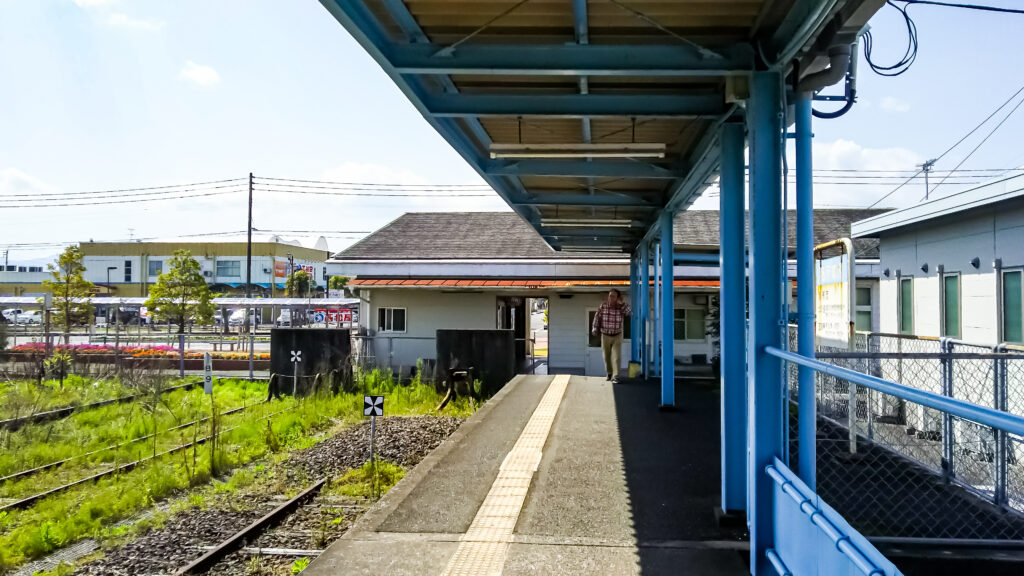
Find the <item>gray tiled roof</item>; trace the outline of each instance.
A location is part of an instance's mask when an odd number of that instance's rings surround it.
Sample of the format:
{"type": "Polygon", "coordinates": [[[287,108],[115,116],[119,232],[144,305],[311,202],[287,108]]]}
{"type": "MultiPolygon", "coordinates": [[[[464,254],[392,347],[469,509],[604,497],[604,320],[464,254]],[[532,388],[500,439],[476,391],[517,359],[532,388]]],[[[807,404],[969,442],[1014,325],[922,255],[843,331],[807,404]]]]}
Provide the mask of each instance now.
{"type": "MultiPolygon", "coordinates": [[[[513,212],[429,212],[425,213],[407,213],[345,250],[336,254],[335,258],[350,260],[385,259],[535,259],[558,258],[611,258],[625,256],[600,252],[558,252],[549,247],[531,226],[513,212]]],[[[676,216],[674,227],[674,243],[680,246],[717,248],[719,231],[718,210],[688,210],[676,216]]],[[[881,213],[885,210],[847,209],[820,209],[815,212],[815,244],[850,235],[850,223],[881,213]]],[[[859,239],[854,241],[857,253],[860,258],[878,258],[878,245],[876,239],[859,239]]],[[[789,212],[790,247],[795,247],[795,212],[789,212]]]]}
{"type": "MultiPolygon", "coordinates": [[[[719,212],[714,210],[688,210],[677,215],[674,222],[674,244],[692,247],[707,246],[717,249],[719,242],[719,212]]],[[[843,237],[851,237],[851,223],[886,212],[889,209],[815,209],[814,243],[817,245],[843,237]]],[[[878,243],[877,239],[863,238],[854,240],[854,248],[858,258],[875,259],[879,257],[878,243]]],[[[796,211],[788,211],[788,235],[790,251],[794,250],[796,245],[796,211]]]]}

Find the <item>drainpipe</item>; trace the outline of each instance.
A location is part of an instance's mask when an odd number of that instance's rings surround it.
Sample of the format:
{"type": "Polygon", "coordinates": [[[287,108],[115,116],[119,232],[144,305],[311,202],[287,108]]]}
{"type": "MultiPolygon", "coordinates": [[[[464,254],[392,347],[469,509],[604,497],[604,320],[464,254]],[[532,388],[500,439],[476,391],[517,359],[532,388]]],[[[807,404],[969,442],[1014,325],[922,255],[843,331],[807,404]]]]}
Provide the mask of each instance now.
{"type": "Polygon", "coordinates": [[[858,42],[848,45],[839,45],[829,48],[829,67],[824,70],[811,74],[799,81],[797,88],[797,94],[806,94],[809,99],[814,92],[837,83],[845,77],[845,92],[846,100],[844,106],[833,112],[824,112],[812,109],[811,114],[816,117],[824,119],[833,119],[841,116],[851,109],[856,97],[856,60],[855,56],[858,42]]]}

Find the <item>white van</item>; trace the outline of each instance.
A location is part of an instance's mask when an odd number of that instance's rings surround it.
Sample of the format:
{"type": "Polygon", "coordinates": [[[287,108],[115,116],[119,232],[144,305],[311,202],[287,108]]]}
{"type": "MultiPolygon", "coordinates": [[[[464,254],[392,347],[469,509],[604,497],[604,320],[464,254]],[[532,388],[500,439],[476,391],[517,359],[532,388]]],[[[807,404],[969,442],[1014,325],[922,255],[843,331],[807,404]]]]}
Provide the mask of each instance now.
{"type": "Polygon", "coordinates": [[[16,323],[18,315],[22,314],[24,310],[17,308],[8,308],[10,309],[5,309],[0,312],[5,320],[10,323],[16,323]]]}
{"type": "MultiPolygon", "coordinates": [[[[228,319],[229,326],[240,326],[245,324],[246,309],[238,309],[236,310],[232,311],[228,319]]],[[[249,314],[250,312],[249,321],[250,325],[253,326],[257,325],[258,321],[255,308],[249,308],[249,314]]]]}

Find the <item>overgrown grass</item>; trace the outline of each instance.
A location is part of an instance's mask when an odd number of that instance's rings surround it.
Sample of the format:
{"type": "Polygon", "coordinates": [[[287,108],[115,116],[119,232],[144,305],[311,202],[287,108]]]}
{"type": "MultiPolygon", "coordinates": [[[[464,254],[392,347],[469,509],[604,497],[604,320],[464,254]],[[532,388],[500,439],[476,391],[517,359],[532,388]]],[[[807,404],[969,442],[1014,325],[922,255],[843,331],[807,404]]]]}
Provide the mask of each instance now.
{"type": "MultiPolygon", "coordinates": [[[[111,536],[110,525],[170,496],[210,481],[210,449],[206,446],[158,460],[123,474],[103,478],[92,484],[79,486],[42,500],[28,509],[0,514],[0,570],[20,565],[82,538],[111,536]]],[[[276,452],[275,459],[282,457],[286,451],[310,446],[324,438],[317,433],[339,423],[354,422],[362,419],[363,393],[386,395],[385,414],[430,414],[442,398],[432,386],[416,383],[400,387],[389,372],[376,371],[357,374],[356,382],[344,393],[336,395],[327,394],[296,400],[273,401],[239,414],[237,419],[220,423],[222,430],[236,426],[220,436],[215,460],[217,469],[223,474],[276,452]]],[[[219,490],[237,490],[262,478],[257,467],[250,471],[242,470],[226,477],[227,481],[217,486],[219,490]]],[[[458,399],[445,408],[445,414],[468,415],[476,407],[467,399],[458,399]]],[[[378,473],[384,472],[382,485],[391,486],[401,477],[401,469],[387,468],[380,462],[378,473]]],[[[226,397],[230,388],[247,398],[249,382],[237,381],[225,385],[216,398],[226,397]]],[[[355,495],[367,491],[360,478],[361,468],[346,483],[355,495]]]]}
{"type": "MultiPolygon", "coordinates": [[[[150,401],[111,405],[79,412],[57,421],[26,426],[17,431],[0,432],[0,476],[81,455],[148,436],[156,430],[157,436],[68,462],[56,469],[18,480],[9,481],[0,487],[0,497],[12,498],[37,492],[43,487],[56,486],[71,479],[87,476],[89,471],[97,471],[142,458],[208,434],[208,424],[202,423],[196,426],[165,433],[170,428],[209,416],[211,411],[209,398],[200,387],[189,390],[177,390],[150,401]]],[[[235,407],[252,405],[265,398],[265,384],[243,380],[219,381],[214,388],[214,398],[219,412],[235,407]]],[[[242,414],[226,416],[224,422],[235,422],[242,414]]]]}
{"type": "Polygon", "coordinates": [[[406,470],[399,465],[377,459],[375,467],[369,460],[359,468],[351,470],[338,480],[334,481],[324,492],[350,498],[371,499],[384,494],[405,476],[406,470]]]}
{"type": "Polygon", "coordinates": [[[29,380],[0,380],[0,420],[27,416],[34,413],[69,406],[75,406],[123,396],[129,393],[122,384],[115,380],[107,379],[95,379],[74,375],[67,376],[62,387],[58,380],[44,380],[41,385],[29,380]]]}

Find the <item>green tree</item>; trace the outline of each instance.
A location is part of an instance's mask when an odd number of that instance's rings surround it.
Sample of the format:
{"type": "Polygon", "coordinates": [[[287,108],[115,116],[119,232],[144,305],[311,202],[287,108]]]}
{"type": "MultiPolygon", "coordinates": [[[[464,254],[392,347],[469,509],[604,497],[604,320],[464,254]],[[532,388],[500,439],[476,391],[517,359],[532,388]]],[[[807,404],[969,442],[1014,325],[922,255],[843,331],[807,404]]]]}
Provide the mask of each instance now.
{"type": "Polygon", "coordinates": [[[212,322],[215,309],[212,300],[213,296],[202,274],[199,262],[186,250],[177,250],[171,259],[167,271],[160,274],[157,281],[150,289],[149,299],[145,303],[156,320],[167,320],[178,324],[178,333],[184,333],[186,324],[191,323],[207,325],[212,322]]]}
{"type": "Polygon", "coordinates": [[[56,262],[48,265],[48,271],[52,279],[42,281],[43,288],[53,294],[52,304],[54,311],[51,319],[54,324],[62,327],[64,343],[68,344],[71,329],[74,325],[88,323],[93,318],[94,308],[90,301],[94,285],[82,277],[85,270],[82,254],[78,246],[70,246],[58,257],[56,262]]]}
{"type": "Polygon", "coordinates": [[[350,278],[345,276],[330,276],[328,288],[332,290],[342,290],[343,295],[348,295],[348,290],[347,286],[350,278]]]}
{"type": "Polygon", "coordinates": [[[286,280],[286,287],[289,297],[305,297],[309,295],[310,290],[315,284],[307,273],[303,270],[297,270],[286,280]]]}

